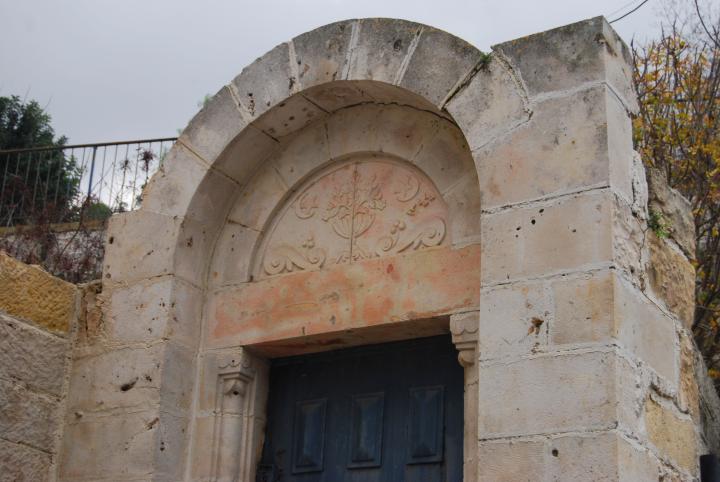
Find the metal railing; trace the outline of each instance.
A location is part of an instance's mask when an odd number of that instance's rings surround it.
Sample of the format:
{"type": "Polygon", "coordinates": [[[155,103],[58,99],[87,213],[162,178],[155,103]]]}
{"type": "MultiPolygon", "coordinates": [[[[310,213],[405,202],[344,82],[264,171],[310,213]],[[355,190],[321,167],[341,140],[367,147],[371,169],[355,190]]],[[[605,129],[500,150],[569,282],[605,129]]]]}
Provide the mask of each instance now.
{"type": "Polygon", "coordinates": [[[0,226],[8,226],[76,222],[83,213],[90,219],[106,218],[113,213],[136,209],[141,203],[142,189],[152,175],[160,166],[176,138],[158,138],[141,140],[22,149],[0,150],[0,226]]]}

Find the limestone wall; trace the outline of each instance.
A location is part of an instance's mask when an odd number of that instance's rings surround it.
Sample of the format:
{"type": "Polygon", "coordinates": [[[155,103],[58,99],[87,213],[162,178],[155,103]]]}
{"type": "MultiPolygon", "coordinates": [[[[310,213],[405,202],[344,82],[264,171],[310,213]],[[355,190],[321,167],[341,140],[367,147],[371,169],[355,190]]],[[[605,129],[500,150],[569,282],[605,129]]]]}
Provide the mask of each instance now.
{"type": "MultiPolygon", "coordinates": [[[[262,439],[267,367],[260,355],[273,356],[267,347],[297,350],[337,331],[343,323],[354,329],[370,321],[394,336],[414,318],[438,315],[453,335],[465,373],[465,481],[566,480],[697,480],[699,455],[717,447],[717,398],[709,388],[690,330],[694,300],[693,248],[686,203],[651,173],[649,191],[644,169],[632,147],[631,116],[635,108],[627,48],[601,17],[495,46],[490,60],[459,39],[429,27],[391,20],[354,20],[323,27],[275,48],[221,90],[189,125],[148,187],[142,209],[110,218],[101,289],[85,291],[86,315],[75,346],[63,441],[62,480],[251,480],[262,439]],[[295,239],[295,225],[285,226],[287,236],[277,239],[273,218],[282,219],[284,201],[292,199],[304,224],[325,194],[312,192],[302,179],[314,179],[322,187],[329,165],[367,152],[413,161],[446,198],[438,209],[451,237],[427,236],[423,251],[367,259],[342,267],[322,267],[315,248],[336,252],[327,241],[337,238],[318,220],[313,239],[295,239]],[[460,132],[455,143],[420,140],[424,129],[405,131],[395,126],[421,126],[426,117],[438,132],[460,132]],[[662,213],[672,228],[667,234],[653,228],[653,213],[662,213]],[[480,264],[455,262],[474,246],[480,264]],[[434,254],[443,257],[437,264],[410,262],[434,254]],[[291,263],[273,261],[275,251],[287,253],[291,263]],[[450,281],[475,288],[466,297],[450,281]],[[411,291],[429,279],[435,290],[411,291]],[[466,154],[445,148],[461,144],[466,154]],[[457,278],[461,266],[473,275],[457,278]]],[[[369,189],[393,201],[388,211],[404,205],[407,190],[386,191],[369,189]]],[[[406,246],[395,237],[385,247],[406,246]]],[[[396,168],[409,169],[411,165],[391,161],[396,168]]]]}
{"type": "Polygon", "coordinates": [[[8,482],[53,480],[58,461],[58,446],[62,431],[62,420],[69,368],[69,360],[78,307],[78,290],[76,286],[53,277],[38,267],[24,265],[0,251],[0,481],[8,482]]]}

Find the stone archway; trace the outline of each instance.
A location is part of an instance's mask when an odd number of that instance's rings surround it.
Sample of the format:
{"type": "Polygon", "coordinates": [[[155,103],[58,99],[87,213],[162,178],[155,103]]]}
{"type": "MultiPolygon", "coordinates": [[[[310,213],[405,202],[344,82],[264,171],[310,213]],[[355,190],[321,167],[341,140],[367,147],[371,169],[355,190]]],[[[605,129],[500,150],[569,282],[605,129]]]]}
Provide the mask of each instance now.
{"type": "MultiPolygon", "coordinates": [[[[236,416],[227,417],[215,394],[214,406],[199,405],[199,410],[214,413],[195,418],[193,478],[200,479],[208,474],[220,480],[251,478],[257,459],[265,408],[263,395],[253,399],[250,395],[267,387],[264,358],[302,354],[449,333],[449,318],[462,316],[476,326],[480,287],[479,194],[476,170],[463,135],[450,119],[415,107],[387,103],[365,102],[323,115],[287,137],[282,146],[262,163],[229,211],[214,248],[207,283],[206,332],[201,346],[202,368],[201,379],[211,393],[229,373],[217,368],[242,352],[247,364],[248,388],[241,412],[254,414],[244,423],[236,416]],[[201,460],[216,460],[215,466],[204,466],[201,460]],[[210,453],[198,447],[216,447],[210,453]],[[222,449],[241,457],[223,455],[222,449]],[[227,441],[223,432],[233,434],[227,441]]],[[[474,353],[474,344],[467,339],[461,347],[474,353]]],[[[474,415],[478,406],[468,402],[467,412],[474,415]]],[[[341,82],[332,84],[333,89],[343,89],[341,82]]]]}
{"type": "MultiPolygon", "coordinates": [[[[465,481],[522,476],[524,468],[515,466],[516,450],[529,450],[527,473],[558,474],[548,445],[559,439],[563,453],[580,454],[590,442],[614,461],[629,439],[618,423],[634,425],[617,406],[630,406],[622,389],[638,365],[626,365],[637,353],[649,353],[642,340],[629,339],[635,331],[602,326],[563,331],[563,323],[575,326],[576,289],[611,289],[608,300],[637,290],[641,261],[642,170],[633,160],[629,114],[635,108],[625,46],[601,17],[497,46],[490,58],[451,34],[406,21],[385,19],[352,20],[321,27],[274,48],[221,89],[190,123],[145,192],[142,210],[111,218],[102,287],[107,295],[108,343],[75,365],[82,378],[70,383],[98,413],[67,421],[64,451],[62,477],[69,480],[119,476],[163,480],[251,480],[261,427],[267,365],[257,355],[277,353],[281,341],[300,351],[334,330],[329,311],[317,326],[290,316],[288,332],[259,316],[243,325],[244,292],[305,275],[322,280],[334,271],[372,265],[390,275],[383,246],[423,248],[393,254],[407,262],[441,253],[470,295],[451,288],[447,297],[424,299],[422,309],[375,310],[379,337],[392,337],[392,328],[431,319],[422,329],[450,328],[465,369],[465,481]],[[353,260],[354,237],[367,234],[334,226],[344,249],[293,238],[273,237],[285,214],[298,205],[302,219],[316,207],[328,210],[327,199],[306,203],[308,186],[324,181],[332,169],[382,162],[416,175],[444,199],[433,219],[447,208],[446,235],[407,239],[393,238],[384,245],[378,232],[373,244],[359,243],[370,258],[328,270],[327,260],[353,260]],[[116,377],[137,380],[126,395],[117,395],[105,377],[112,366],[116,377]],[[303,262],[287,252],[279,260],[265,258],[289,238],[293,249],[305,249],[303,262]],[[90,465],[85,462],[98,445],[117,448],[90,465]],[[333,138],[333,129],[350,134],[333,138]]],[[[618,302],[592,304],[595,313],[613,313],[618,302]]],[[[617,474],[622,464],[604,461],[597,470],[617,474]]],[[[382,198],[395,195],[395,212],[412,207],[390,190],[382,198]]],[[[674,384],[673,370],[658,361],[657,368],[674,384]]],[[[339,320],[352,330],[361,318],[350,316],[339,320]]],[[[377,224],[391,230],[398,216],[377,224]]],[[[317,229],[334,219],[327,211],[317,229]]],[[[594,461],[577,456],[584,468],[594,461]]]]}

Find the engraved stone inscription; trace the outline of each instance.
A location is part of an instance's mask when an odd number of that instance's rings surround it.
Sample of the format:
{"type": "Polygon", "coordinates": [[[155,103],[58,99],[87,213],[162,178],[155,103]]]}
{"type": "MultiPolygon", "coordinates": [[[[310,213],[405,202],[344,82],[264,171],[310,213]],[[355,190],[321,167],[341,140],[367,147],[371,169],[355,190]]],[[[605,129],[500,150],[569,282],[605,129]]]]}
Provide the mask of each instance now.
{"type": "Polygon", "coordinates": [[[257,276],[267,276],[321,268],[442,245],[447,236],[447,207],[441,195],[428,177],[411,164],[388,156],[364,155],[327,169],[303,184],[276,217],[261,247],[257,276]]]}

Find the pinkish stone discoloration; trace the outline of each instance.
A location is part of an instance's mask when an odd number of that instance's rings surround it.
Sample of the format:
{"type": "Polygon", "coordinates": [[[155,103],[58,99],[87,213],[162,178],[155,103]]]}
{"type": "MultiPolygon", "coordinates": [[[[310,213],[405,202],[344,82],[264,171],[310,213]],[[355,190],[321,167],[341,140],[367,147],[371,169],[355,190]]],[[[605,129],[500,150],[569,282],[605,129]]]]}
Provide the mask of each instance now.
{"type": "Polygon", "coordinates": [[[444,248],[428,249],[407,255],[374,259],[358,263],[338,266],[317,272],[301,272],[245,284],[237,288],[217,293],[211,302],[209,314],[209,344],[216,347],[237,344],[250,345],[288,338],[335,332],[440,315],[476,308],[479,302],[480,284],[479,270],[480,250],[477,244],[458,250],[444,248]]]}

